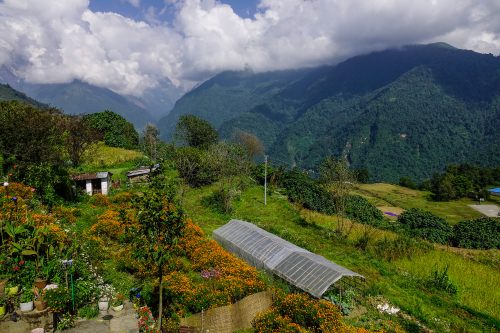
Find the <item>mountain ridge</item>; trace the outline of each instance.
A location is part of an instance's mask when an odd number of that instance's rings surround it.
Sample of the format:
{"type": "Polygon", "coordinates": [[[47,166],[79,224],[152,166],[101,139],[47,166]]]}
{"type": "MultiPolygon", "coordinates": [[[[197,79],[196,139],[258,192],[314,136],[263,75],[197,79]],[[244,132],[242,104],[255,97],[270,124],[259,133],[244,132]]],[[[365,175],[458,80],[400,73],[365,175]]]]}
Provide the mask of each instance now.
{"type": "Polygon", "coordinates": [[[275,77],[271,73],[254,75],[235,72],[226,72],[216,76],[180,99],[170,114],[158,122],[160,131],[165,139],[175,124],[171,116],[192,113],[210,121],[219,131],[222,137],[230,139],[235,131],[242,130],[256,134],[265,144],[270,158],[307,168],[315,168],[323,158],[329,155],[344,155],[355,168],[369,168],[374,180],[397,181],[404,175],[422,181],[451,163],[472,162],[484,165],[500,163],[500,157],[494,156],[494,147],[500,147],[491,124],[496,124],[500,118],[500,57],[457,49],[443,42],[426,45],[413,45],[356,56],[334,66],[325,66],[289,73],[281,72],[280,76],[289,78],[269,91],[265,89],[275,77]],[[226,105],[217,101],[225,95],[230,95],[234,99],[226,105]],[[398,134],[393,131],[399,126],[405,130],[398,134]],[[202,101],[192,96],[203,95],[202,101]],[[168,120],[171,127],[164,126],[168,120]]]}

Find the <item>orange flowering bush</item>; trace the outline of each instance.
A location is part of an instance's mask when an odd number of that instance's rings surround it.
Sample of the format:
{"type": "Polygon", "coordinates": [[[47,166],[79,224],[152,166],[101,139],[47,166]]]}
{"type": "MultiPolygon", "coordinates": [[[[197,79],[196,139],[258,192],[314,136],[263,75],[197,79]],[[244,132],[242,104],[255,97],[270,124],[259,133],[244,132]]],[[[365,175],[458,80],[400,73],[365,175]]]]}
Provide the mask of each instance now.
{"type": "Polygon", "coordinates": [[[270,309],[259,314],[254,320],[252,324],[254,328],[257,332],[294,332],[351,333],[370,333],[363,328],[356,328],[348,326],[342,322],[342,316],[339,307],[328,301],[315,299],[307,294],[290,294],[286,295],[281,291],[275,292],[275,300],[273,305],[270,309]]]}
{"type": "Polygon", "coordinates": [[[176,249],[177,257],[171,259],[172,271],[164,277],[164,286],[170,305],[170,311],[180,316],[201,311],[201,310],[231,304],[246,296],[265,289],[265,284],[259,277],[256,269],[227,252],[214,241],[206,238],[202,230],[191,221],[187,220],[183,235],[179,240],[176,249]],[[181,260],[182,256],[188,260],[181,260]]]}
{"type": "Polygon", "coordinates": [[[111,205],[111,203],[108,197],[102,194],[95,194],[89,199],[90,203],[96,206],[103,207],[107,207],[111,205]]]}
{"type": "Polygon", "coordinates": [[[56,221],[55,217],[49,214],[32,214],[31,217],[36,227],[39,228],[50,224],[54,224],[56,221]]]}
{"type": "Polygon", "coordinates": [[[106,210],[103,214],[99,215],[97,221],[90,229],[90,233],[103,239],[112,240],[117,240],[122,235],[124,231],[124,227],[120,221],[119,217],[120,213],[116,211],[112,210],[106,210]]]}
{"type": "Polygon", "coordinates": [[[69,208],[61,206],[57,207],[54,207],[52,211],[55,217],[68,223],[72,224],[76,222],[77,216],[79,216],[80,212],[77,208],[73,208],[69,207],[69,208]]]}
{"type": "Polygon", "coordinates": [[[288,328],[292,323],[299,327],[296,332],[346,332],[345,327],[341,320],[341,315],[339,309],[331,303],[322,300],[318,301],[305,294],[290,294],[285,296],[282,294],[277,294],[273,307],[269,310],[257,316],[254,321],[253,325],[257,332],[276,332],[289,331],[288,328]]]}
{"type": "Polygon", "coordinates": [[[0,197],[7,196],[12,197],[16,197],[19,199],[29,200],[33,198],[35,191],[35,189],[31,187],[25,185],[21,183],[10,182],[8,186],[0,186],[0,197]]]}

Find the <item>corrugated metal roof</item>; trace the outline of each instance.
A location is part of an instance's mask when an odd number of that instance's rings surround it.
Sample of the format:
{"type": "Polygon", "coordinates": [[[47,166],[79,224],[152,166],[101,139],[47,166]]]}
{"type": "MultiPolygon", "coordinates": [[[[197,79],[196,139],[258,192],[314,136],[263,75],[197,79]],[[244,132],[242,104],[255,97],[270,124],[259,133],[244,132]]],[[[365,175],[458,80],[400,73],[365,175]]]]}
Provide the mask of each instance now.
{"type": "Polygon", "coordinates": [[[74,180],[87,180],[98,179],[107,178],[109,174],[110,177],[113,174],[110,172],[93,172],[91,173],[83,173],[75,175],[74,174],[71,178],[74,180]]]}
{"type": "Polygon", "coordinates": [[[213,232],[213,238],[228,250],[256,267],[265,269],[279,276],[293,285],[319,298],[327,291],[330,286],[344,276],[359,277],[363,276],[348,269],[334,263],[319,255],[312,253],[270,233],[248,222],[237,220],[233,220],[213,232]]]}

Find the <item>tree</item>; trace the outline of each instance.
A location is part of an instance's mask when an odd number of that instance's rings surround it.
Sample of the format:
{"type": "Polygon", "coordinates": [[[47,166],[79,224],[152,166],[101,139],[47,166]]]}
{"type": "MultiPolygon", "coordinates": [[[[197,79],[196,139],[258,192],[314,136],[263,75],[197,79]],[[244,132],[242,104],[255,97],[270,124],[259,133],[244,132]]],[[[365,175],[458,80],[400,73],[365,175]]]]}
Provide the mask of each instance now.
{"type": "Polygon", "coordinates": [[[130,149],[137,149],[139,142],[139,136],[132,124],[128,122],[125,118],[109,110],[104,111],[83,116],[89,125],[89,126],[102,133],[105,144],[109,146],[130,149]]]}
{"type": "Polygon", "coordinates": [[[185,225],[185,219],[182,211],[175,202],[174,195],[175,191],[163,191],[167,187],[164,183],[165,179],[158,176],[151,177],[152,185],[149,191],[142,196],[137,198],[134,204],[137,210],[137,218],[139,226],[134,232],[135,247],[134,256],[145,263],[157,276],[159,284],[159,291],[158,324],[161,328],[163,305],[163,282],[164,268],[171,258],[171,254],[179,238],[182,236],[185,225]]]}
{"type": "Polygon", "coordinates": [[[243,147],[244,147],[247,153],[251,160],[260,155],[264,154],[264,147],[260,139],[256,136],[250,133],[244,131],[238,130],[235,135],[236,141],[243,147]]]}
{"type": "Polygon", "coordinates": [[[81,161],[81,158],[86,149],[93,143],[97,142],[99,138],[99,133],[94,128],[90,127],[83,117],[79,116],[67,116],[64,120],[66,135],[66,143],[69,156],[74,167],[79,166],[81,161]]]}
{"type": "Polygon", "coordinates": [[[57,109],[40,109],[34,106],[20,102],[0,102],[0,123],[2,127],[0,134],[0,150],[4,160],[3,164],[4,172],[13,172],[15,179],[36,188],[37,192],[46,203],[51,204],[56,199],[56,195],[69,196],[69,178],[65,164],[67,143],[65,139],[64,126],[65,118],[57,109]]]}
{"type": "Polygon", "coordinates": [[[192,147],[201,148],[205,149],[214,144],[218,141],[218,136],[217,132],[210,124],[210,123],[194,115],[184,115],[180,117],[176,127],[175,137],[185,144],[192,147]]]}
{"type": "Polygon", "coordinates": [[[148,157],[149,156],[152,161],[156,161],[158,154],[159,135],[159,131],[155,125],[148,123],[145,128],[143,132],[143,145],[144,151],[148,157]]]}
{"type": "Polygon", "coordinates": [[[337,218],[337,224],[336,228],[338,233],[343,236],[347,237],[352,229],[353,224],[348,225],[346,220],[347,210],[346,204],[350,193],[354,185],[355,177],[348,167],[345,161],[343,160],[332,157],[327,157],[320,166],[320,180],[327,190],[332,194],[337,218]]]}
{"type": "Polygon", "coordinates": [[[217,144],[211,146],[208,152],[208,165],[210,165],[216,179],[220,179],[219,188],[216,194],[215,194],[224,213],[229,213],[232,209],[232,203],[238,191],[238,185],[236,181],[238,177],[249,174],[250,166],[251,164],[246,151],[242,146],[224,142],[220,142],[217,144]]]}

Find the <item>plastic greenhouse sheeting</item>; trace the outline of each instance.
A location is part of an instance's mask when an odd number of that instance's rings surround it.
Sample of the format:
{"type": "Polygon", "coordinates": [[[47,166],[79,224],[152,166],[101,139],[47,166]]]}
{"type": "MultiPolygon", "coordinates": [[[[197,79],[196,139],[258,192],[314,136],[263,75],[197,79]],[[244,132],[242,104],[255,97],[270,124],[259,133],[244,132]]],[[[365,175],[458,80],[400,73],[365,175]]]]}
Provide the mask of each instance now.
{"type": "Polygon", "coordinates": [[[273,273],[299,288],[318,298],[322,296],[329,288],[333,284],[344,276],[364,278],[363,276],[334,263],[319,255],[312,253],[266,231],[248,222],[236,220],[231,221],[213,232],[213,238],[226,249],[256,267],[264,269],[273,273]]]}

